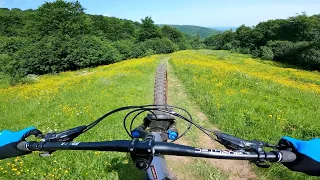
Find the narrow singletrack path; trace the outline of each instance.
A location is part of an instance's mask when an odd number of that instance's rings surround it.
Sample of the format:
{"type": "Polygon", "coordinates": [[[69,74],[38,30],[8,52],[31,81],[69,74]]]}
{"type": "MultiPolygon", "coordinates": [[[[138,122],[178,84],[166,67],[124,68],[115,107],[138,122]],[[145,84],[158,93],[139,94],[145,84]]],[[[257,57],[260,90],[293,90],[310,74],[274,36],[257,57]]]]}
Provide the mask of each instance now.
{"type": "MultiPolygon", "coordinates": [[[[262,177],[258,178],[249,162],[245,161],[227,160],[212,159],[183,157],[169,156],[167,158],[169,168],[178,180],[183,179],[223,179],[236,180],[259,179],[266,179],[262,177]],[[205,171],[204,168],[208,168],[205,171]]],[[[173,69],[169,62],[170,62],[170,57],[164,57],[162,62],[167,64],[168,76],[168,104],[180,106],[185,108],[192,114],[194,121],[210,129],[217,129],[208,119],[205,114],[201,112],[200,108],[194,103],[191,100],[184,88],[184,86],[175,74],[173,69]]],[[[212,140],[206,135],[192,127],[192,130],[188,133],[186,137],[179,139],[177,143],[188,145],[197,146],[205,148],[225,149],[226,148],[212,140]]]]}

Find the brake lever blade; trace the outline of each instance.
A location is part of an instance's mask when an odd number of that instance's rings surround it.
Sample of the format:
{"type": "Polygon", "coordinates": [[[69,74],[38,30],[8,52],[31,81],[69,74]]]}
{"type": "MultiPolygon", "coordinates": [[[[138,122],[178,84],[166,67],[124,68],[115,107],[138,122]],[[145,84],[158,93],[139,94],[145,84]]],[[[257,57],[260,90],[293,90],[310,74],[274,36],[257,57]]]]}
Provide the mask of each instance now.
{"type": "Polygon", "coordinates": [[[213,133],[215,134],[217,138],[219,143],[223,144],[226,148],[236,150],[244,149],[245,150],[250,150],[257,145],[261,146],[263,142],[257,141],[250,141],[239,138],[236,137],[222,132],[216,131],[213,133]]]}
{"type": "Polygon", "coordinates": [[[56,142],[67,142],[71,141],[80,135],[87,127],[88,126],[79,126],[68,130],[56,133],[57,132],[48,133],[44,135],[43,136],[43,141],[56,142]]]}

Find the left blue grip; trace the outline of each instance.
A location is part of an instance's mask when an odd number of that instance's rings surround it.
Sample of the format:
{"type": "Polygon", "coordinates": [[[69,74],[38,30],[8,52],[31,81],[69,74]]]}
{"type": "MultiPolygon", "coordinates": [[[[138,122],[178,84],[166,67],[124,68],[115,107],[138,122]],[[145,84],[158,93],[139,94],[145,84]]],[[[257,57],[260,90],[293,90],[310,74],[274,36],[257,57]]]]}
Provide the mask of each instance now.
{"type": "Polygon", "coordinates": [[[14,142],[18,142],[23,136],[25,134],[30,131],[35,129],[35,127],[31,126],[29,127],[24,129],[16,132],[8,131],[10,130],[5,130],[1,132],[0,133],[0,147],[14,142]]]}

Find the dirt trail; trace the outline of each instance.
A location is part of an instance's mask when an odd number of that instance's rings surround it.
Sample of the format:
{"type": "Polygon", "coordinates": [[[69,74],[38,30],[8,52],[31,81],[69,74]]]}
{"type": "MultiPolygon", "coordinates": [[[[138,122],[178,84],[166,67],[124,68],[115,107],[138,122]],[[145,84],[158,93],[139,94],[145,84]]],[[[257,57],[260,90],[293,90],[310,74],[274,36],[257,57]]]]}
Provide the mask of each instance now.
{"type": "MultiPolygon", "coordinates": [[[[169,104],[179,105],[184,107],[188,109],[194,117],[193,117],[196,122],[200,122],[206,127],[210,129],[218,129],[212,125],[212,124],[208,122],[208,119],[205,114],[201,112],[199,107],[192,103],[192,102],[188,97],[183,85],[180,81],[174,74],[173,69],[168,62],[168,58],[164,58],[167,62],[168,75],[169,85],[169,104]],[[184,103],[182,104],[177,102],[177,98],[184,103]]],[[[206,163],[210,164],[223,174],[227,176],[227,179],[232,180],[237,180],[258,179],[251,166],[247,161],[226,160],[212,159],[207,159],[203,158],[202,160],[206,163]]],[[[185,165],[193,162],[194,159],[186,157],[172,157],[167,157],[169,169],[171,170],[178,180],[183,179],[199,179],[199,176],[184,168],[185,165]]],[[[206,148],[226,149],[223,146],[215,142],[209,137],[203,133],[196,131],[196,136],[199,141],[195,143],[190,140],[183,138],[177,142],[182,144],[189,145],[197,145],[206,148]]],[[[191,133],[195,133],[194,129],[191,133]]],[[[261,177],[258,178],[261,179],[261,177]]]]}

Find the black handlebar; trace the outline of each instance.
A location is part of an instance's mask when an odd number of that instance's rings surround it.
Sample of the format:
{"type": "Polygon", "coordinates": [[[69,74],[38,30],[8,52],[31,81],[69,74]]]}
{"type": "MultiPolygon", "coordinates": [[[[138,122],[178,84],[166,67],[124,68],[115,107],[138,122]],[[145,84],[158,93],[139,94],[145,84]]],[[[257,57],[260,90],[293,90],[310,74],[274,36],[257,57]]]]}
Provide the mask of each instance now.
{"type": "Polygon", "coordinates": [[[296,154],[290,151],[285,150],[277,151],[273,151],[265,153],[263,158],[257,152],[253,152],[241,150],[225,150],[205,149],[171,143],[163,142],[155,142],[152,140],[140,141],[136,140],[118,140],[114,141],[94,142],[28,142],[24,141],[19,143],[17,146],[18,149],[26,151],[44,151],[67,150],[88,150],[107,151],[128,152],[132,152],[142,154],[155,154],[183,156],[199,157],[210,158],[223,159],[246,160],[252,161],[254,162],[263,159],[267,161],[274,162],[293,162],[296,158],[296,154]]]}

